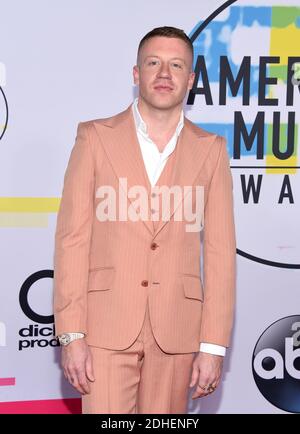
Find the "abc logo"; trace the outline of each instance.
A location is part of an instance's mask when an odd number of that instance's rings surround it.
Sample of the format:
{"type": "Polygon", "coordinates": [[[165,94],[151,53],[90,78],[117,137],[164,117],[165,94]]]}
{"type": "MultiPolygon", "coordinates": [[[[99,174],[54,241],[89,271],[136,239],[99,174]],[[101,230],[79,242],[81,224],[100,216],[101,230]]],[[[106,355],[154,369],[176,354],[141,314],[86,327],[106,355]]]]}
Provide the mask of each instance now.
{"type": "Polygon", "coordinates": [[[300,315],[295,315],[280,319],[267,328],[258,340],[253,353],[252,365],[253,375],[257,386],[264,397],[272,404],[281,409],[289,412],[300,413],[300,402],[299,398],[300,394],[300,315]]]}

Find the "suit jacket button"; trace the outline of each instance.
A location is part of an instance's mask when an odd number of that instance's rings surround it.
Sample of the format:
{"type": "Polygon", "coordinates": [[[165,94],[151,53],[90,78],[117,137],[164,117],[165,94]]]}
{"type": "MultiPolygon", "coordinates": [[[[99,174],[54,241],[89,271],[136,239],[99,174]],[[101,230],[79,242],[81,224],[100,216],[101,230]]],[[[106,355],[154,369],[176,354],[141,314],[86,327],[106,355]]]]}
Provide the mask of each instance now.
{"type": "Polygon", "coordinates": [[[141,283],[142,286],[147,287],[148,285],[148,281],[147,280],[143,280],[141,283]]]}
{"type": "Polygon", "coordinates": [[[154,242],[152,243],[151,244],[151,249],[154,250],[158,247],[158,244],[154,242]]]}

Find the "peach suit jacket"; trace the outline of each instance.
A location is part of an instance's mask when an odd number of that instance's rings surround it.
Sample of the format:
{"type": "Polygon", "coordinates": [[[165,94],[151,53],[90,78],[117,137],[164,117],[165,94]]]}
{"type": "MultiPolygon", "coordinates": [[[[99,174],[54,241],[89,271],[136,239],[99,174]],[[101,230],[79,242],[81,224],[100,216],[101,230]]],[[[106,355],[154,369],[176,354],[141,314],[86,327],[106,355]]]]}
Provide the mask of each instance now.
{"type": "Polygon", "coordinates": [[[148,297],[153,333],[160,347],[167,353],[179,353],[198,352],[201,341],[229,347],[235,300],[235,274],[236,246],[233,209],[233,184],[225,140],[222,136],[212,134],[196,126],[186,118],[176,146],[171,174],[167,179],[163,177],[168,161],[156,185],[165,180],[164,185],[195,186],[204,185],[204,225],[203,244],[200,243],[200,230],[193,232],[186,231],[186,221],[175,221],[174,216],[175,206],[167,219],[161,217],[154,225],[152,219],[126,220],[116,220],[99,221],[96,211],[100,200],[96,193],[99,186],[112,186],[117,195],[124,196],[128,206],[135,207],[134,198],[125,196],[125,187],[119,185],[119,178],[126,178],[127,190],[137,185],[147,188],[148,200],[151,195],[151,187],[142,158],[130,104],[126,110],[112,117],[79,123],[75,143],[71,152],[64,178],[63,192],[57,219],[54,260],[54,310],[56,335],[66,332],[85,332],[88,345],[117,350],[127,349],[134,341],[141,329],[148,297]],[[202,256],[204,261],[203,279],[200,272],[202,256]]]}

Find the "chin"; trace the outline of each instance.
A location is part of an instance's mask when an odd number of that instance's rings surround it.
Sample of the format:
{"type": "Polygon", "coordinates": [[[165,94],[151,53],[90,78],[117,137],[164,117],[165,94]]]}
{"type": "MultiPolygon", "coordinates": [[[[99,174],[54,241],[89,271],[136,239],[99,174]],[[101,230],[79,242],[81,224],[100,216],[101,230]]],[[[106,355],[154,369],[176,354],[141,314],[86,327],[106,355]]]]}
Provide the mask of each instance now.
{"type": "Polygon", "coordinates": [[[151,100],[151,105],[156,108],[166,109],[170,109],[178,105],[180,101],[176,101],[172,100],[166,98],[165,100],[161,98],[153,98],[153,100],[151,100]]]}

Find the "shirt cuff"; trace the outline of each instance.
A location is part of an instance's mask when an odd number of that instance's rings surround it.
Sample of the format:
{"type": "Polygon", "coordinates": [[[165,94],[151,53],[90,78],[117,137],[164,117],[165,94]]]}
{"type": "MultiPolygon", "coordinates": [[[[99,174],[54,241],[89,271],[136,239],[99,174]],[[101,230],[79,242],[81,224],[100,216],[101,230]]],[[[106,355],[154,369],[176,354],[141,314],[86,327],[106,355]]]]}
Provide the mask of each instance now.
{"type": "Polygon", "coordinates": [[[226,347],[215,344],[205,343],[201,343],[200,346],[199,351],[208,353],[216,355],[225,356],[226,352],[226,347]]]}

